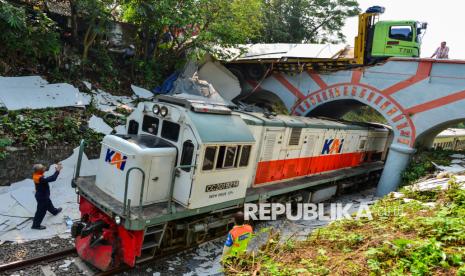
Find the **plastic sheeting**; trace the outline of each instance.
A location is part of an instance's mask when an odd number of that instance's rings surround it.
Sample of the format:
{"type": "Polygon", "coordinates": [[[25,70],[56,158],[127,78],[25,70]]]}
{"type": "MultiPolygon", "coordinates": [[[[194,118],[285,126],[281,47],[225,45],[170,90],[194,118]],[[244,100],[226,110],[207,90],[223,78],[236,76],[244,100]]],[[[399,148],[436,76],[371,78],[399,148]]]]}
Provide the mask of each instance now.
{"type": "Polygon", "coordinates": [[[241,88],[240,83],[236,76],[230,72],[227,68],[220,64],[215,62],[207,62],[199,69],[198,73],[199,79],[204,80],[210,83],[219,94],[225,99],[230,101],[237,97],[241,92],[241,88]]]}
{"type": "Polygon", "coordinates": [[[277,43],[273,44],[258,44],[238,45],[237,48],[221,49],[232,60],[253,60],[274,59],[276,60],[288,58],[313,58],[330,59],[340,57],[351,58],[350,54],[350,47],[342,44],[296,44],[277,43]]]}
{"type": "Polygon", "coordinates": [[[131,88],[136,95],[141,98],[150,98],[154,96],[154,94],[148,90],[145,89],[134,85],[131,85],[131,88]]]}
{"type": "Polygon", "coordinates": [[[27,77],[0,77],[0,101],[3,106],[9,110],[34,109],[54,108],[72,106],[84,106],[90,104],[90,97],[87,95],[82,93],[72,85],[64,83],[53,84],[49,84],[39,76],[29,76],[27,77]]]}
{"type": "Polygon", "coordinates": [[[90,128],[97,132],[105,134],[109,134],[114,130],[110,126],[103,121],[103,119],[98,117],[94,115],[93,114],[88,123],[90,128]]]}

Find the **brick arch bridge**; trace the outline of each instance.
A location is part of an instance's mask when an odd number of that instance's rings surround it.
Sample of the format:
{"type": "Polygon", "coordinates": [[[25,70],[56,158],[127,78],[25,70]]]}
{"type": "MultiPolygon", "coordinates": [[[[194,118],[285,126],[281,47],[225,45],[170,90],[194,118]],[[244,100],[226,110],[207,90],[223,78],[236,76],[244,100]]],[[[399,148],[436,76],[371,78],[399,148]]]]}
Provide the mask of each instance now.
{"type": "Polygon", "coordinates": [[[409,158],[414,151],[414,147],[419,144],[430,146],[435,135],[445,128],[460,121],[465,121],[465,61],[453,60],[409,59],[391,59],[384,64],[360,69],[335,72],[326,74],[311,72],[303,72],[299,74],[289,75],[278,73],[273,74],[261,82],[247,81],[248,88],[258,94],[262,90],[271,92],[278,96],[292,114],[303,116],[319,115],[328,117],[339,118],[349,111],[361,105],[368,105],[381,113],[394,131],[394,138],[382,177],[378,186],[378,194],[385,194],[396,189],[400,181],[401,173],[408,164],[409,158]]]}

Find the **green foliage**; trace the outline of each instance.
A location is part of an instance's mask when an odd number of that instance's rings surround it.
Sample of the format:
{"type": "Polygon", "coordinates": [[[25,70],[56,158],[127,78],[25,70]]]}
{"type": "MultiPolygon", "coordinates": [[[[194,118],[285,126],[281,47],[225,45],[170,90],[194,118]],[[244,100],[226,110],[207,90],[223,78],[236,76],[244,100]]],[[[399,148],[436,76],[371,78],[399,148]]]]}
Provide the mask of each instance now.
{"type": "Polygon", "coordinates": [[[129,0],[123,6],[123,20],[136,25],[139,29],[139,35],[136,47],[139,54],[134,62],[137,75],[143,78],[138,82],[149,85],[153,85],[154,80],[160,81],[168,74],[184,65],[185,57],[195,58],[198,52],[218,54],[219,46],[229,46],[233,44],[246,43],[259,34],[262,27],[261,0],[191,0],[183,1],[167,0],[161,1],[129,0]]]}
{"type": "Polygon", "coordinates": [[[368,106],[363,106],[359,108],[351,111],[350,111],[341,118],[348,121],[361,122],[370,122],[381,123],[386,124],[387,122],[385,118],[378,112],[374,109],[368,106]]]}
{"type": "Polygon", "coordinates": [[[70,112],[66,112],[54,109],[46,109],[44,110],[36,110],[32,111],[28,110],[16,112],[11,112],[0,118],[0,131],[7,135],[14,145],[25,146],[29,148],[33,151],[45,146],[59,143],[78,144],[81,139],[87,139],[92,146],[96,146],[103,136],[86,127],[82,123],[80,115],[70,112]]]}
{"type": "Polygon", "coordinates": [[[264,19],[264,30],[261,37],[257,38],[257,42],[276,43],[315,43],[340,42],[345,40],[345,37],[341,31],[347,17],[354,16],[360,13],[357,1],[351,0],[262,0],[264,3],[263,7],[264,19]]]}
{"type": "Polygon", "coordinates": [[[6,147],[11,145],[12,143],[13,142],[9,139],[7,138],[0,138],[0,160],[5,159],[8,155],[8,154],[5,150],[6,147]]]}
{"type": "Polygon", "coordinates": [[[32,60],[53,58],[59,53],[61,46],[56,28],[56,24],[42,12],[36,11],[32,14],[26,14],[26,10],[14,6],[6,1],[0,0],[0,30],[0,42],[2,46],[0,49],[0,56],[7,60],[22,59],[28,61],[32,60]]]}
{"type": "Polygon", "coordinates": [[[413,275],[430,275],[433,268],[448,268],[452,265],[461,264],[460,257],[455,254],[447,254],[444,249],[443,244],[433,239],[416,241],[407,239],[397,239],[390,242],[386,242],[382,247],[374,248],[369,249],[366,253],[368,259],[367,261],[368,265],[373,272],[384,274],[388,271],[394,275],[401,275],[409,272],[413,275]]]}
{"type": "Polygon", "coordinates": [[[413,275],[456,275],[465,275],[465,190],[452,178],[447,190],[433,190],[426,196],[423,192],[411,191],[406,196],[419,199],[407,201],[390,197],[383,198],[370,208],[374,220],[338,220],[314,231],[305,242],[292,241],[291,251],[288,243],[267,245],[268,250],[261,250],[258,255],[241,257],[241,262],[227,268],[226,272],[239,271],[244,275],[249,275],[256,270],[261,275],[413,275]],[[432,207],[423,203],[432,201],[436,204],[432,207]],[[285,254],[293,257],[282,258],[285,254]]]}
{"type": "Polygon", "coordinates": [[[443,150],[435,149],[429,149],[425,150],[421,148],[415,155],[412,159],[407,168],[402,175],[402,180],[404,185],[410,184],[425,176],[434,172],[435,168],[433,162],[439,165],[450,165],[450,158],[449,156],[452,152],[443,150]]]}

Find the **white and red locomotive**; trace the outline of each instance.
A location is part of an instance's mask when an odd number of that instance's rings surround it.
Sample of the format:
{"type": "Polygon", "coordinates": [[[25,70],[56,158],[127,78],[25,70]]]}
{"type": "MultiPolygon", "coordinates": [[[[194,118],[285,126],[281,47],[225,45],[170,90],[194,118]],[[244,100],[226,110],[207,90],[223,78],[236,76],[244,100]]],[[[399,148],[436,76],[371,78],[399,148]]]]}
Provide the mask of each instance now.
{"type": "Polygon", "coordinates": [[[227,228],[231,222],[228,210],[239,208],[246,202],[263,201],[276,196],[303,194],[306,201],[321,201],[335,194],[339,188],[338,181],[354,178],[363,179],[361,175],[379,174],[389,144],[389,130],[380,125],[356,124],[325,119],[233,111],[224,105],[200,100],[169,96],[160,96],[153,102],[139,103],[137,108],[128,118],[126,135],[107,135],[103,140],[97,176],[77,177],[72,182],[77,188],[80,200],[81,221],[75,223],[72,228],[77,250],[81,258],[102,270],[107,270],[125,263],[133,267],[137,261],[152,258],[161,250],[200,242],[215,229],[227,228]]]}

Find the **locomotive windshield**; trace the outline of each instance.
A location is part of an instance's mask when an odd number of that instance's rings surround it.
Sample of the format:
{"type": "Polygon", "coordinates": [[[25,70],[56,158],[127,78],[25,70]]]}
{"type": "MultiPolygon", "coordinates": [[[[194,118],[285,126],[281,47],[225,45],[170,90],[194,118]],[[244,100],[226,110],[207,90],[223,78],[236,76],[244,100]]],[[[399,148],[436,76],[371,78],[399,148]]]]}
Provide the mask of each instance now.
{"type": "Polygon", "coordinates": [[[143,134],[141,135],[115,135],[126,140],[129,142],[139,145],[142,148],[162,148],[175,147],[174,145],[167,141],[158,137],[150,135],[143,134]]]}

